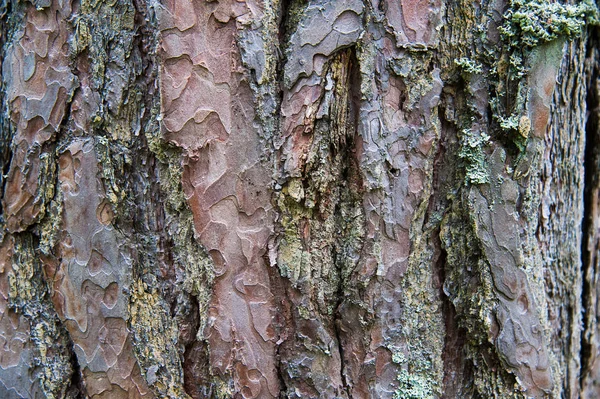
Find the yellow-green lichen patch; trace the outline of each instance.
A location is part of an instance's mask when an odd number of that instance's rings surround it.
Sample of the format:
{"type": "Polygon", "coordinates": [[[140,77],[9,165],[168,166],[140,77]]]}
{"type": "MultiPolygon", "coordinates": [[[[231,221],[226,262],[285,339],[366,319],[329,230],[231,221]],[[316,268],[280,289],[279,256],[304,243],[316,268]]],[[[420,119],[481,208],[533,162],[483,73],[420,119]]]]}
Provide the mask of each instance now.
{"type": "Polygon", "coordinates": [[[70,42],[70,52],[84,91],[94,93],[88,95],[85,107],[90,114],[88,119],[91,130],[85,133],[108,137],[129,147],[139,132],[144,103],[143,95],[147,90],[145,83],[137,79],[145,73],[142,49],[137,40],[140,27],[135,25],[135,8],[132,1],[111,1],[82,1],[72,21],[74,33],[70,42]]]}
{"type": "Polygon", "coordinates": [[[45,217],[42,219],[37,227],[40,239],[38,248],[41,253],[45,255],[50,255],[52,250],[55,246],[60,232],[60,227],[62,220],[62,201],[52,199],[47,206],[47,211],[45,217]]]}
{"type": "MultiPolygon", "coordinates": [[[[455,308],[458,316],[457,320],[458,326],[465,330],[465,354],[480,369],[474,377],[475,383],[483,387],[486,383],[486,378],[497,373],[504,373],[501,369],[493,370],[495,364],[491,363],[497,355],[492,349],[493,337],[489,336],[495,321],[493,312],[496,307],[497,301],[494,291],[493,281],[488,263],[484,258],[471,224],[465,226],[464,221],[470,219],[461,208],[461,202],[466,200],[456,196],[451,207],[442,221],[440,235],[442,246],[446,252],[444,292],[455,308]]],[[[482,392],[492,392],[494,388],[486,387],[482,392]]],[[[497,377],[500,382],[496,382],[495,386],[502,382],[502,378],[497,377]]]]}
{"type": "MultiPolygon", "coordinates": [[[[110,40],[117,37],[118,33],[127,31],[132,32],[134,28],[135,9],[131,1],[120,1],[116,0],[106,1],[100,0],[96,1],[82,0],[80,7],[80,11],[75,20],[75,34],[71,43],[72,57],[86,50],[89,52],[89,57],[93,79],[99,86],[104,82],[107,63],[109,62],[110,50],[107,45],[110,40]]],[[[127,39],[122,37],[119,39],[127,39]]]]}
{"type": "Polygon", "coordinates": [[[156,291],[150,290],[141,280],[136,280],[132,285],[129,307],[130,321],[132,332],[136,340],[145,344],[134,346],[139,364],[148,383],[160,397],[179,398],[190,398],[183,389],[183,378],[180,357],[178,350],[178,340],[179,332],[176,324],[169,315],[168,309],[156,291]]]}
{"type": "Polygon", "coordinates": [[[48,289],[43,279],[43,274],[35,249],[33,236],[27,233],[22,233],[15,237],[15,243],[13,256],[12,269],[8,277],[9,291],[9,306],[17,313],[23,314],[28,320],[30,325],[30,338],[34,348],[33,367],[38,370],[35,375],[46,398],[62,398],[70,384],[71,376],[73,371],[67,334],[60,322],[48,295],[48,289]]]}
{"type": "MultiPolygon", "coordinates": [[[[365,228],[362,176],[358,165],[356,123],[352,100],[358,85],[353,84],[352,77],[359,73],[353,48],[341,50],[330,57],[323,67],[323,81],[309,119],[304,121],[304,138],[309,142],[295,153],[286,155],[298,162],[287,164],[285,178],[275,198],[279,213],[276,264],[281,275],[290,281],[283,281],[290,295],[293,322],[302,333],[291,336],[280,345],[282,374],[289,396],[303,396],[318,392],[325,397],[333,397],[346,390],[343,373],[362,355],[345,352],[348,341],[361,338],[346,336],[352,328],[362,328],[358,321],[344,320],[344,313],[351,308],[355,311],[361,304],[351,277],[361,257],[365,228]]],[[[292,131],[288,142],[294,143],[297,138],[292,131]]]]}
{"type": "Polygon", "coordinates": [[[119,213],[123,211],[122,207],[127,194],[122,188],[124,185],[117,177],[117,171],[123,170],[127,161],[126,149],[104,137],[97,137],[95,144],[95,148],[99,163],[105,193],[115,213],[119,213]],[[120,154],[114,149],[120,146],[122,150],[120,154]]]}
{"type": "MultiPolygon", "coordinates": [[[[434,398],[441,394],[443,378],[443,361],[442,356],[445,342],[444,331],[444,317],[440,303],[440,288],[436,287],[433,255],[430,249],[433,231],[428,229],[420,234],[414,234],[411,238],[413,245],[408,267],[403,277],[403,294],[400,300],[403,310],[399,325],[403,338],[403,350],[391,348],[393,362],[399,366],[398,380],[399,384],[395,394],[395,398],[434,398]]],[[[424,225],[418,211],[412,226],[413,231],[424,225]]]]}
{"type": "Polygon", "coordinates": [[[460,138],[460,142],[461,146],[458,155],[465,163],[465,179],[467,183],[474,184],[483,184],[489,182],[488,169],[486,162],[484,148],[488,143],[490,137],[485,133],[480,131],[474,132],[468,128],[462,131],[460,138]]]}

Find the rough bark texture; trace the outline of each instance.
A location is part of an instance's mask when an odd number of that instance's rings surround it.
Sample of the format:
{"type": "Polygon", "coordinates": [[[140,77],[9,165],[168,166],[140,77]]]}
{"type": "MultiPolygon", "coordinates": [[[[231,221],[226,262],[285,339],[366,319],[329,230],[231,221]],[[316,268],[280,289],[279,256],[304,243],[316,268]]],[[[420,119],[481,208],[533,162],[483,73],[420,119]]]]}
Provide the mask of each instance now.
{"type": "Polygon", "coordinates": [[[351,0],[41,0],[3,2],[0,8],[0,34],[2,73],[0,132],[0,397],[5,398],[522,398],[595,398],[600,396],[600,56],[597,5],[589,1],[574,5],[537,1],[351,0]]]}

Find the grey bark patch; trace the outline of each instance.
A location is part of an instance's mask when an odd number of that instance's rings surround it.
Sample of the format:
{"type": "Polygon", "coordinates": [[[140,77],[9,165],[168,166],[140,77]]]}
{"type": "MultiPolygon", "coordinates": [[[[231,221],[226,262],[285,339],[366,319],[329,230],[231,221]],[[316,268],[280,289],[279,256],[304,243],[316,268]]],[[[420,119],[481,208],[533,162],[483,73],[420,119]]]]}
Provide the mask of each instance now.
{"type": "Polygon", "coordinates": [[[284,80],[286,88],[291,89],[300,77],[309,77],[313,72],[320,76],[323,70],[323,64],[318,60],[318,56],[328,57],[338,50],[349,46],[356,42],[362,32],[362,21],[363,3],[358,0],[350,0],[345,2],[312,0],[304,11],[300,20],[296,31],[291,35],[286,53],[288,59],[285,68],[284,80]]]}

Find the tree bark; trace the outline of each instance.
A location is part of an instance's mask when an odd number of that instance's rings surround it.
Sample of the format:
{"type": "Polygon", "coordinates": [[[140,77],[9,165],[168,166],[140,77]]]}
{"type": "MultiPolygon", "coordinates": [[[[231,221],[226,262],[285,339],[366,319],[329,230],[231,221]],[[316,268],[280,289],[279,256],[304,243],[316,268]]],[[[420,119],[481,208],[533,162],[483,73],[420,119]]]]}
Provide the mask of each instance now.
{"type": "Polygon", "coordinates": [[[483,2],[430,0],[34,0],[3,2],[0,21],[2,75],[0,136],[0,398],[595,398],[600,396],[600,211],[600,55],[597,5],[588,0],[576,5],[517,0],[483,2]]]}

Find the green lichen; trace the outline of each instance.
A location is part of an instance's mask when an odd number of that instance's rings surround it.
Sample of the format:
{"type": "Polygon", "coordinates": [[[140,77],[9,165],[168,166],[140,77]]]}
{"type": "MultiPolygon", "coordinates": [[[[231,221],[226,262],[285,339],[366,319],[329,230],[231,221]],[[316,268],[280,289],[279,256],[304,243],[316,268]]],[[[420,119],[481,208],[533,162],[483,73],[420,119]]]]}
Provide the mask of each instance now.
{"type": "Polygon", "coordinates": [[[421,360],[411,361],[401,352],[393,352],[392,357],[392,361],[401,367],[400,371],[397,378],[399,384],[394,394],[394,399],[433,399],[437,396],[434,395],[433,382],[429,377],[429,372],[432,366],[429,362],[421,360]]]}
{"type": "Polygon", "coordinates": [[[453,60],[455,61],[453,62],[458,66],[465,72],[469,74],[480,74],[484,71],[482,65],[473,60],[466,57],[462,57],[462,58],[453,60]]]}
{"type": "Polygon", "coordinates": [[[432,90],[434,82],[431,78],[431,73],[427,68],[432,62],[432,52],[423,52],[421,53],[414,53],[409,57],[404,57],[394,58],[389,60],[389,67],[394,74],[402,78],[402,82],[406,88],[406,99],[403,105],[403,110],[411,111],[419,108],[419,102],[432,90]]]}
{"type": "MultiPolygon", "coordinates": [[[[504,23],[499,29],[505,50],[499,60],[490,62],[492,66],[491,72],[497,81],[496,93],[503,93],[490,97],[490,103],[494,117],[499,123],[500,129],[518,139],[519,135],[519,121],[525,112],[528,87],[525,79],[529,73],[532,51],[542,45],[558,40],[571,40],[582,35],[586,26],[598,23],[598,9],[591,1],[587,0],[576,5],[564,4],[539,0],[534,1],[520,0],[512,0],[509,7],[504,16],[504,23]]],[[[516,143],[518,147],[523,147],[523,143],[516,143]]]]}
{"type": "Polygon", "coordinates": [[[484,148],[488,143],[490,138],[486,133],[479,131],[475,132],[469,129],[464,129],[460,136],[460,145],[459,156],[465,163],[465,179],[467,183],[474,184],[484,184],[489,182],[488,168],[485,158],[484,148]]]}
{"type": "Polygon", "coordinates": [[[508,117],[506,117],[498,116],[498,120],[501,128],[508,131],[509,130],[514,130],[518,129],[519,123],[519,119],[517,115],[512,115],[508,117]]]}
{"type": "Polygon", "coordinates": [[[582,34],[584,28],[588,23],[597,21],[597,8],[590,3],[586,2],[574,5],[543,1],[511,0],[509,8],[504,16],[505,22],[499,29],[503,37],[508,43],[511,48],[532,48],[551,41],[561,37],[572,39],[582,34]]]}
{"type": "Polygon", "coordinates": [[[586,25],[598,22],[598,8],[590,2],[585,1],[576,5],[565,4],[543,1],[512,0],[509,7],[504,16],[504,24],[498,28],[508,51],[508,63],[512,72],[509,76],[512,80],[521,78],[527,74],[526,61],[531,50],[541,45],[561,38],[571,40],[581,35],[586,25]]]}

